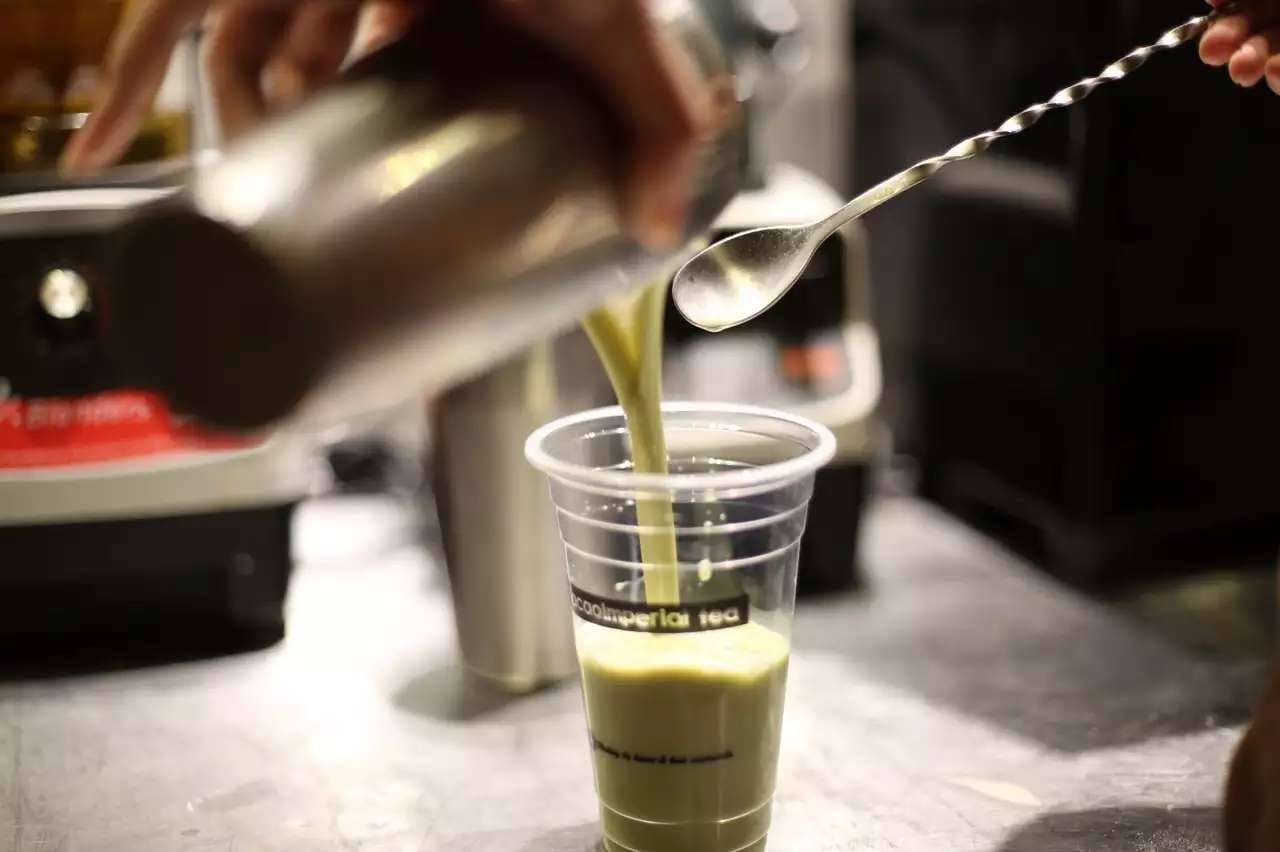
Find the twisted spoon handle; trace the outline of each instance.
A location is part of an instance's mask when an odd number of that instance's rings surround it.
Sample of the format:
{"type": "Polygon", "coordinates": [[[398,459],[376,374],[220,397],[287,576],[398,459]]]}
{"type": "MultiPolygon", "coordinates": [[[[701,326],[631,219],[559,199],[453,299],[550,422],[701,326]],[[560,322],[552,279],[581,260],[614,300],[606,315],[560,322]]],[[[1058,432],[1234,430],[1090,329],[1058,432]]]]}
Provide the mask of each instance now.
{"type": "Polygon", "coordinates": [[[844,224],[862,216],[890,199],[924,181],[946,166],[973,157],[986,151],[998,140],[1018,134],[1034,125],[1048,112],[1070,106],[1083,100],[1100,86],[1123,79],[1146,63],[1152,56],[1178,47],[1198,37],[1220,16],[1234,12],[1238,4],[1228,4],[1210,14],[1194,18],[1167,32],[1155,43],[1135,50],[1107,67],[1097,76],[1084,79],[1058,92],[1048,102],[1036,104],[1009,118],[995,130],[985,132],[962,141],[943,154],[923,161],[871,188],[819,224],[819,235],[824,239],[844,224]]]}

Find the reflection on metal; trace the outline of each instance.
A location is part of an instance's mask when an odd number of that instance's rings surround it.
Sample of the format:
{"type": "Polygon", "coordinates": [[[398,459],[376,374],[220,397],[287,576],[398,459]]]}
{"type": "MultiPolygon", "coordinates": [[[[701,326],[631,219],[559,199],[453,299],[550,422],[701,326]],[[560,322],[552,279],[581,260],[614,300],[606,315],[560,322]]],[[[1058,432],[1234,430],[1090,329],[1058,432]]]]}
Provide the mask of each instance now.
{"type": "Polygon", "coordinates": [[[498,115],[474,115],[465,117],[436,131],[423,140],[413,142],[389,153],[378,169],[380,195],[388,200],[472,151],[481,142],[495,146],[506,145],[521,132],[521,123],[517,117],[498,115]]]}
{"type": "Polygon", "coordinates": [[[220,169],[216,186],[212,187],[213,191],[201,193],[199,199],[203,210],[209,217],[237,228],[249,227],[261,219],[271,206],[273,199],[291,196],[300,189],[305,174],[296,161],[283,152],[279,155],[254,162],[229,162],[220,169]]]}
{"type": "Polygon", "coordinates": [[[90,309],[91,301],[89,287],[83,276],[71,269],[57,268],[47,273],[39,289],[39,300],[44,311],[51,317],[61,320],[70,320],[90,309]]]}

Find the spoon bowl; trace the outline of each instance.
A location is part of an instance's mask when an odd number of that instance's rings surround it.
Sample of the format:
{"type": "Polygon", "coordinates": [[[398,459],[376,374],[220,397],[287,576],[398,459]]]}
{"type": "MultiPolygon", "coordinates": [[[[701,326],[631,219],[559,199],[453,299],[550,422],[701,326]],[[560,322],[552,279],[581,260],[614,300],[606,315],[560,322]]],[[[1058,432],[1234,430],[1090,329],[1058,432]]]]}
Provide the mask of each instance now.
{"type": "Polygon", "coordinates": [[[744,323],[764,313],[780,300],[804,272],[822,241],[814,238],[808,227],[775,226],[746,231],[720,241],[690,260],[677,274],[673,297],[679,311],[691,324],[708,331],[719,332],[744,323]]]}

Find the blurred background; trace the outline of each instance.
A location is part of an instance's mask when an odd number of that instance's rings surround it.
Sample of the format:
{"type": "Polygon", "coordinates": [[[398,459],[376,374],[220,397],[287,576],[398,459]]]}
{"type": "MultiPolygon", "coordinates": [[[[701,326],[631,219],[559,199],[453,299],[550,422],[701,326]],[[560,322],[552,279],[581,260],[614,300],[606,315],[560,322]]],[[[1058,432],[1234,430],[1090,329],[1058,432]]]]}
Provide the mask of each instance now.
{"type": "MultiPolygon", "coordinates": [[[[1268,437],[1275,407],[1269,379],[1280,341],[1270,327],[1278,296],[1258,275],[1266,263],[1255,251],[1267,242],[1266,198],[1280,183],[1272,158],[1280,110],[1262,91],[1243,91],[1202,68],[1188,49],[1154,63],[1143,74],[1073,110],[1058,113],[986,158],[961,166],[869,219],[874,287],[887,373],[885,410],[901,451],[916,459],[923,494],[1031,554],[1052,573],[1087,583],[1123,582],[1149,571],[1187,571],[1217,563],[1265,563],[1277,548],[1277,447],[1268,437]]],[[[856,142],[851,160],[856,188],[1007,115],[1154,37],[1200,4],[1129,1],[1070,4],[888,2],[862,0],[855,17],[856,142]]]]}
{"type": "MultiPolygon", "coordinates": [[[[1270,250],[1280,189],[1280,97],[1237,88],[1183,47],[978,159],[953,167],[836,235],[778,307],[743,328],[708,337],[668,310],[664,377],[667,397],[759,403],[823,421],[838,437],[837,459],[818,476],[803,547],[778,842],[788,849],[890,847],[1076,851],[1216,848],[1222,768],[1259,691],[1273,646],[1280,525],[1280,441],[1275,440],[1280,301],[1270,250]]],[[[576,676],[562,547],[543,478],[524,462],[524,437],[557,416],[613,402],[605,377],[581,332],[550,338],[466,381],[330,429],[228,436],[194,421],[123,374],[105,342],[112,314],[101,294],[118,229],[136,207],[175,192],[193,163],[216,159],[218,134],[196,61],[201,32],[183,41],[152,116],[121,167],[74,182],[53,172],[59,151],[84,115],[122,0],[0,0],[0,849],[64,848],[169,852],[174,849],[587,850],[597,839],[587,773],[577,690],[554,688],[576,676]]],[[[1205,8],[1195,0],[699,0],[738,62],[737,93],[749,119],[742,191],[715,224],[715,235],[821,217],[854,193],[1050,95],[1205,8]]]]}

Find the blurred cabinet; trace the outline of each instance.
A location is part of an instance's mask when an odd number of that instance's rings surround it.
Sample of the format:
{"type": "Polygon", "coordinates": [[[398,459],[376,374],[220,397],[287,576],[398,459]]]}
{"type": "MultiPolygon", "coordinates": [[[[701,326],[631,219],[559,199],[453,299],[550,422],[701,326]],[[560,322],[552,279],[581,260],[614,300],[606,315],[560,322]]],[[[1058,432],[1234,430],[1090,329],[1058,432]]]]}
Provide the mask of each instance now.
{"type": "MultiPolygon", "coordinates": [[[[1141,73],[1000,148],[998,156],[964,165],[870,217],[873,273],[888,376],[886,400],[901,447],[920,459],[925,495],[1005,539],[1065,578],[1104,585],[1144,574],[1270,559],[1280,541],[1280,444],[1273,439],[1280,340],[1274,329],[1280,291],[1269,283],[1273,199],[1280,188],[1280,98],[1262,90],[1241,91],[1186,49],[1154,61],[1141,73]]],[[[858,122],[857,176],[864,185],[1040,99],[1204,8],[1199,2],[1023,3],[1006,0],[954,3],[861,0],[857,25],[858,122]]]]}

